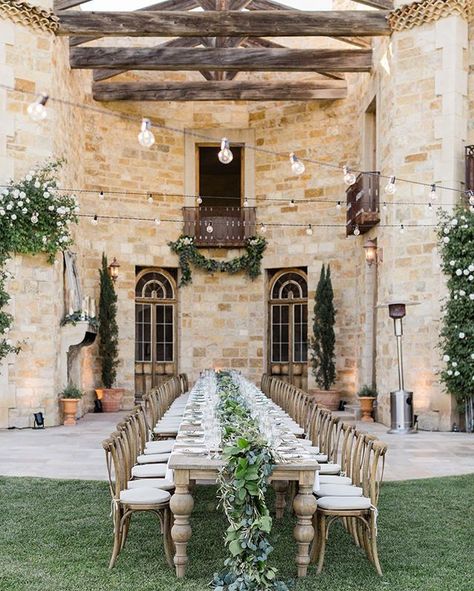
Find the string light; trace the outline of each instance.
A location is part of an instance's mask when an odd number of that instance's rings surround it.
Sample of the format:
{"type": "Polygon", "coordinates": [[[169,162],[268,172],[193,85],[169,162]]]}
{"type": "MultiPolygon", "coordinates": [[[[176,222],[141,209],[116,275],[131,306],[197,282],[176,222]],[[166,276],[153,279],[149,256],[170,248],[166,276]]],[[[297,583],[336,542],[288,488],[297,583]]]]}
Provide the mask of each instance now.
{"type": "Polygon", "coordinates": [[[247,198],[245,198],[243,204],[244,207],[248,207],[249,206],[249,202],[247,198]]]}
{"type": "Polygon", "coordinates": [[[41,93],[36,99],[36,100],[29,105],[27,109],[27,112],[29,116],[33,121],[38,122],[43,120],[47,118],[47,113],[46,104],[49,98],[47,94],[41,93]]]}
{"type": "Polygon", "coordinates": [[[304,173],[305,171],[305,166],[303,162],[296,156],[296,154],[292,152],[289,157],[291,165],[291,169],[294,175],[300,175],[304,173]]]}
{"type": "Polygon", "coordinates": [[[432,210],[432,204],[430,201],[428,204],[428,208],[432,210]]]}
{"type": "Polygon", "coordinates": [[[104,200],[104,192],[101,190],[99,193],[99,198],[100,200],[104,200]]]}
{"type": "Polygon", "coordinates": [[[433,201],[437,200],[436,185],[434,184],[431,185],[430,194],[430,200],[433,201]]]}
{"type": "Polygon", "coordinates": [[[206,231],[210,234],[214,232],[212,221],[209,221],[206,227],[206,231]]]}
{"type": "Polygon", "coordinates": [[[344,166],[343,169],[343,175],[344,183],[349,186],[355,184],[356,180],[356,175],[352,172],[348,166],[344,166]]]}
{"type": "Polygon", "coordinates": [[[141,130],[138,135],[138,141],[140,145],[146,148],[150,148],[155,142],[155,137],[151,130],[151,121],[147,118],[143,118],[141,125],[141,130]]]}
{"type": "Polygon", "coordinates": [[[387,202],[383,202],[382,208],[385,212],[387,209],[387,202]]]}
{"type": "Polygon", "coordinates": [[[405,230],[404,224],[401,224],[400,227],[400,233],[403,234],[404,234],[405,230]]]}
{"type": "Polygon", "coordinates": [[[360,234],[360,230],[358,225],[356,224],[353,232],[354,236],[359,236],[360,234]]]}
{"type": "Polygon", "coordinates": [[[296,204],[294,199],[291,199],[289,203],[289,207],[293,207],[292,208],[296,207],[296,204]]]}
{"type": "Polygon", "coordinates": [[[91,220],[91,224],[95,226],[96,225],[98,224],[98,217],[96,213],[91,220]]]}
{"type": "Polygon", "coordinates": [[[153,195],[150,193],[149,193],[147,198],[147,202],[151,204],[154,202],[153,195]]]}
{"type": "Polygon", "coordinates": [[[218,154],[218,158],[221,163],[224,164],[228,164],[232,162],[233,158],[233,154],[231,150],[230,151],[230,147],[228,139],[224,137],[221,141],[221,148],[218,154]]]}
{"type": "Polygon", "coordinates": [[[306,230],[306,234],[309,236],[313,235],[313,231],[312,226],[313,225],[309,224],[306,230]]]}
{"type": "Polygon", "coordinates": [[[338,210],[342,209],[341,208],[341,201],[337,201],[336,208],[338,210]]]}
{"type": "Polygon", "coordinates": [[[385,188],[385,192],[388,194],[394,194],[396,191],[396,177],[394,176],[390,176],[389,182],[387,184],[385,188]]]}
{"type": "Polygon", "coordinates": [[[266,233],[267,229],[264,223],[261,223],[260,227],[260,231],[263,233],[266,233]]]}
{"type": "Polygon", "coordinates": [[[200,205],[201,205],[203,201],[201,196],[198,196],[196,200],[197,204],[200,205]]]}
{"type": "Polygon", "coordinates": [[[155,219],[154,217],[154,221],[155,225],[159,226],[161,224],[161,220],[160,217],[156,217],[155,219]]]}

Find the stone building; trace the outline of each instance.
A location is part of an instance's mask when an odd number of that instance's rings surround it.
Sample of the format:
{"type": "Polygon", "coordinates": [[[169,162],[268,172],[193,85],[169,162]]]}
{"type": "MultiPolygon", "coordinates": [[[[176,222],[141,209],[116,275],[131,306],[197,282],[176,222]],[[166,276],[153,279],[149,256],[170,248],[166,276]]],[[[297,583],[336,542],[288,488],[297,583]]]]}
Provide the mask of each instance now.
{"type": "MultiPolygon", "coordinates": [[[[84,216],[74,230],[76,263],[84,296],[98,300],[98,270],[103,252],[121,263],[117,282],[120,340],[118,385],[126,389],[125,405],[132,406],[136,389],[177,371],[187,373],[192,381],[205,366],[233,367],[256,381],[266,371],[288,376],[303,387],[316,388],[306,357],[306,323],[311,327],[314,295],[322,264],[330,264],[337,311],[336,332],[337,384],[344,400],[351,400],[360,386],[375,380],[379,393],[378,420],[389,424],[389,392],[397,386],[396,348],[392,324],[385,307],[373,307],[401,296],[417,305],[409,308],[405,324],[405,366],[407,387],[414,392],[414,404],[421,428],[448,430],[456,418],[456,406],[437,380],[442,361],[437,346],[444,282],[440,269],[435,230],[436,217],[426,185],[398,182],[395,195],[384,195],[385,180],[380,180],[379,222],[364,234],[346,236],[346,191],[341,166],[464,190],[464,147],[474,143],[474,25],[469,0],[423,0],[410,12],[397,1],[392,35],[372,38],[373,66],[370,73],[347,73],[347,97],[333,100],[185,102],[93,101],[90,70],[70,70],[68,38],[54,35],[47,27],[0,6],[0,182],[21,177],[34,165],[52,157],[65,157],[60,186],[75,190],[84,216]],[[183,233],[183,216],[196,216],[192,208],[236,204],[242,208],[245,197],[255,210],[257,234],[264,223],[268,245],[262,264],[262,274],[253,281],[243,274],[208,274],[193,268],[193,284],[178,289],[179,263],[167,244],[183,233]],[[210,156],[225,135],[232,141],[235,159],[229,175],[240,190],[226,201],[197,203],[195,197],[213,174],[212,189],[229,183],[210,156]],[[296,299],[282,303],[291,311],[294,350],[287,359],[289,345],[271,338],[276,325],[287,321],[269,310],[278,308],[279,286],[294,280],[296,299]],[[37,124],[25,114],[34,93],[43,92],[67,102],[48,102],[48,118],[37,124]],[[274,151],[332,164],[335,168],[308,163],[303,175],[292,176],[287,158],[276,158],[274,151]],[[141,116],[157,124],[155,145],[147,150],[136,142],[141,116]],[[383,257],[369,268],[363,246],[368,238],[376,240],[383,257]],[[157,328],[152,339],[136,342],[149,313],[157,328]],[[170,285],[165,302],[160,301],[159,282],[170,285]],[[99,106],[100,113],[73,105],[99,106]],[[105,216],[146,220],[109,219],[105,216]],[[201,140],[195,133],[215,140],[201,140]],[[97,214],[98,225],[89,222],[97,214]]],[[[61,255],[52,266],[42,256],[14,256],[10,262],[10,310],[16,320],[9,338],[23,342],[21,352],[2,361],[0,383],[0,428],[32,426],[32,412],[43,410],[47,425],[59,424],[58,391],[71,378],[87,392],[82,411],[90,410],[100,378],[96,341],[78,349],[88,327],[60,325],[68,309],[65,266],[61,255]]],[[[177,72],[141,74],[121,73],[116,80],[199,80],[199,74],[177,72]]],[[[312,74],[242,73],[238,79],[310,81],[312,74]]],[[[203,254],[224,260],[243,253],[232,247],[202,249],[203,254]]],[[[460,197],[456,192],[439,191],[439,200],[448,207],[460,197]]],[[[333,8],[365,9],[358,3],[333,0],[333,8]]],[[[37,8],[51,10],[52,0],[32,0],[37,8]]],[[[297,46],[317,47],[319,42],[299,38],[297,46]]]]}

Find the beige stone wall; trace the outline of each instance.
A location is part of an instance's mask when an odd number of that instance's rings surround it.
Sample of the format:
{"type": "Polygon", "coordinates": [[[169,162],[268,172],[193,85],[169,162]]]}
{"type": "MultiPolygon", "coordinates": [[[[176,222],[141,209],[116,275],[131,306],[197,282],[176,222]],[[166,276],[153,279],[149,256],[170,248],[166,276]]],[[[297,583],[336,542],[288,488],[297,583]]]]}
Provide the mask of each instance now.
{"type": "MultiPolygon", "coordinates": [[[[371,378],[371,299],[376,288],[380,305],[398,295],[420,303],[409,308],[405,326],[406,387],[415,391],[415,408],[427,426],[449,429],[452,411],[450,399],[441,391],[435,373],[441,361],[435,347],[443,286],[433,230],[422,225],[435,223],[435,215],[427,208],[428,189],[400,183],[393,201],[424,203],[418,206],[392,205],[382,215],[382,224],[365,236],[345,238],[345,210],[337,211],[334,201],[345,198],[341,166],[362,167],[364,111],[375,96],[377,101],[378,167],[382,174],[461,186],[463,139],[472,136],[472,50],[469,98],[467,92],[467,61],[461,58],[467,50],[467,30],[461,18],[453,17],[376,42],[373,75],[349,75],[349,97],[343,101],[304,103],[227,103],[101,104],[106,114],[95,114],[66,106],[52,105],[50,119],[41,125],[30,123],[24,112],[29,101],[19,93],[0,93],[0,100],[6,109],[0,123],[0,160],[5,177],[22,175],[30,166],[52,154],[66,158],[62,184],[87,190],[79,194],[83,218],[75,231],[78,262],[85,294],[98,299],[98,270],[102,252],[121,263],[117,285],[120,334],[120,365],[116,384],[126,389],[125,405],[132,406],[134,394],[134,290],[136,267],[178,267],[166,243],[179,237],[182,223],[101,220],[96,227],[89,222],[93,215],[180,219],[182,205],[194,205],[192,198],[185,198],[184,136],[169,130],[156,130],[156,146],[146,151],[137,143],[138,123],[113,116],[122,113],[138,117],[148,116],[160,124],[187,130],[212,129],[219,140],[223,129],[252,130],[257,146],[284,153],[282,160],[261,152],[255,152],[255,194],[259,223],[313,223],[314,235],[307,236],[304,228],[267,227],[269,246],[264,259],[264,274],[253,282],[241,275],[207,275],[195,270],[192,285],[179,290],[179,368],[194,380],[203,366],[236,367],[255,380],[266,368],[267,293],[266,270],[287,267],[307,267],[311,324],[314,293],[322,264],[331,263],[337,313],[337,386],[347,401],[371,378]],[[311,163],[302,177],[290,176],[287,155],[291,150],[304,157],[339,165],[337,170],[311,163]],[[365,265],[363,245],[367,237],[376,238],[384,254],[376,275],[365,265]],[[420,224],[401,235],[397,226],[401,224],[420,224]],[[288,207],[289,198],[315,200],[288,207]],[[145,199],[149,191],[155,196],[153,205],[145,199]]],[[[61,264],[51,268],[42,260],[23,257],[14,260],[15,279],[11,286],[16,314],[14,338],[28,337],[28,345],[18,358],[11,360],[8,394],[2,394],[1,426],[28,424],[33,406],[45,409],[49,423],[58,421],[56,394],[59,387],[59,323],[63,313],[61,264]],[[40,350],[36,334],[46,343],[46,354],[40,350]],[[18,314],[31,301],[31,312],[18,314]]],[[[0,72],[10,83],[36,92],[50,88],[52,95],[91,105],[89,72],[68,71],[67,42],[0,20],[0,72]]],[[[379,419],[389,421],[388,395],[397,385],[394,330],[385,308],[377,310],[376,335],[376,380],[380,392],[379,419]]],[[[94,387],[101,385],[95,345],[81,352],[82,387],[88,392],[83,408],[91,407],[94,387]]],[[[234,257],[238,251],[205,251],[216,257],[234,257]]],[[[440,193],[443,204],[453,196],[440,193]]]]}

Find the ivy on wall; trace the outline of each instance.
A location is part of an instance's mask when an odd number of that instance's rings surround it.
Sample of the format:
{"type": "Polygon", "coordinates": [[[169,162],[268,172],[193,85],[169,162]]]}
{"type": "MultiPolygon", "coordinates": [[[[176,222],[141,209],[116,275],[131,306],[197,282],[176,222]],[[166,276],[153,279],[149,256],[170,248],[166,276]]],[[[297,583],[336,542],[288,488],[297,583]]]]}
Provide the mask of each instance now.
{"type": "Polygon", "coordinates": [[[444,313],[440,333],[440,345],[446,365],[441,372],[441,379],[448,393],[452,394],[460,402],[474,396],[474,211],[460,206],[451,214],[441,211],[438,233],[443,272],[447,275],[448,298],[444,306],[444,313]]]}
{"type": "Polygon", "coordinates": [[[18,353],[20,348],[17,344],[13,344],[8,337],[13,321],[13,316],[4,310],[10,300],[5,284],[12,276],[5,267],[11,254],[46,254],[52,264],[57,253],[69,247],[72,243],[70,225],[77,222],[78,205],[75,197],[58,191],[57,177],[58,171],[64,162],[57,160],[48,163],[31,171],[23,178],[17,182],[12,181],[0,193],[0,360],[12,352],[18,353]]]}
{"type": "Polygon", "coordinates": [[[204,257],[196,246],[193,238],[188,236],[181,236],[176,241],[168,243],[172,251],[178,255],[181,272],[180,287],[187,285],[192,283],[192,276],[191,265],[200,268],[208,273],[223,272],[234,274],[242,271],[246,273],[251,279],[255,279],[261,272],[261,263],[267,244],[266,239],[260,236],[255,236],[247,239],[245,246],[246,254],[227,261],[219,261],[215,259],[204,257]]]}

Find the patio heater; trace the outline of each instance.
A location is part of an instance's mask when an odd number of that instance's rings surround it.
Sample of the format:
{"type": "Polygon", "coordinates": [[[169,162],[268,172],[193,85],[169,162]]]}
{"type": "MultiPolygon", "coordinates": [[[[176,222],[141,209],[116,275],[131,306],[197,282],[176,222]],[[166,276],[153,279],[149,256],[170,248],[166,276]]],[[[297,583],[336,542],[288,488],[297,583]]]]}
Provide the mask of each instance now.
{"type": "Polygon", "coordinates": [[[391,420],[391,427],[388,433],[395,434],[400,434],[415,433],[413,422],[413,392],[405,390],[404,381],[403,356],[402,347],[403,325],[402,320],[406,314],[406,303],[400,302],[388,303],[389,315],[394,320],[394,332],[397,342],[398,379],[399,383],[398,390],[390,392],[391,420]]]}

